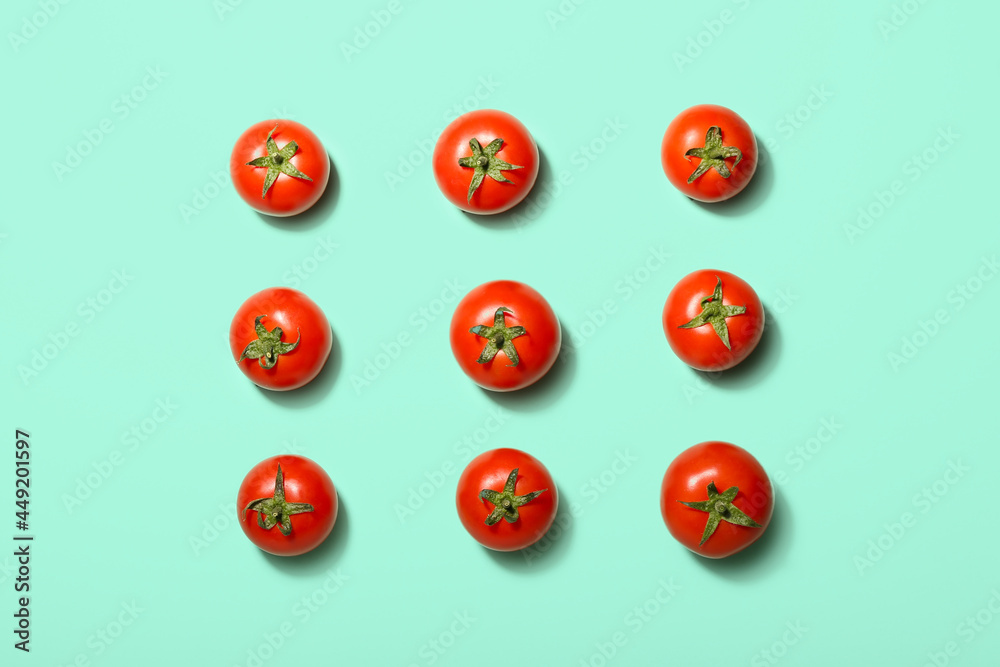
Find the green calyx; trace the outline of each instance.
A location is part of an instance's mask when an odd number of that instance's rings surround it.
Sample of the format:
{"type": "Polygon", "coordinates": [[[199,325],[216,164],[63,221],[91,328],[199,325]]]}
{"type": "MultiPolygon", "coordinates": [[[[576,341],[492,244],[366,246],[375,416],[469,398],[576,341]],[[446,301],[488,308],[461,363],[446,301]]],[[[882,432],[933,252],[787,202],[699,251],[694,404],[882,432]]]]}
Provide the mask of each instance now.
{"type": "Polygon", "coordinates": [[[543,489],[519,496],[514,493],[519,469],[515,468],[509,474],[502,493],[491,489],[483,489],[480,493],[480,499],[488,501],[494,505],[494,509],[484,521],[487,526],[496,525],[502,518],[511,524],[519,519],[518,508],[530,502],[549,489],[543,489]]]}
{"type": "Polygon", "coordinates": [[[254,511],[258,512],[257,523],[262,529],[269,530],[278,525],[281,533],[287,537],[292,533],[291,515],[314,511],[314,507],[307,503],[292,503],[285,500],[282,469],[279,463],[275,482],[274,493],[272,497],[262,498],[251,501],[242,511],[242,520],[246,520],[247,511],[254,511]]]}
{"type": "Polygon", "coordinates": [[[286,343],[282,341],[283,331],[279,326],[269,332],[260,321],[268,315],[260,315],[255,318],[255,330],[258,338],[252,341],[246,346],[237,362],[241,363],[244,359],[258,359],[261,367],[267,369],[274,367],[280,355],[288,353],[297,348],[302,337],[298,330],[298,337],[294,343],[286,343]]]}
{"type": "Polygon", "coordinates": [[[505,307],[500,307],[495,311],[494,322],[493,326],[478,325],[471,328],[469,332],[487,339],[487,344],[476,362],[481,364],[489,362],[502,350],[510,361],[509,366],[516,367],[520,361],[512,340],[527,333],[523,326],[506,327],[504,313],[514,312],[505,307]]]}
{"type": "Polygon", "coordinates": [[[695,328],[708,324],[712,325],[716,333],[727,349],[731,349],[728,327],[725,318],[745,314],[746,306],[732,306],[723,304],[721,279],[717,277],[717,283],[713,294],[701,299],[702,312],[692,320],[677,328],[695,328]]]}
{"type": "Polygon", "coordinates": [[[255,158],[246,164],[247,166],[267,168],[262,193],[263,199],[280,174],[311,181],[310,177],[296,168],[290,160],[298,150],[297,143],[293,140],[279,150],[272,136],[277,126],[269,132],[266,141],[266,155],[255,158]]]}
{"type": "Polygon", "coordinates": [[[723,146],[721,130],[718,126],[711,126],[707,132],[704,146],[687,150],[684,156],[692,156],[702,159],[694,172],[687,178],[687,183],[691,183],[710,169],[714,169],[724,178],[730,178],[731,171],[725,160],[729,158],[736,157],[733,168],[742,160],[742,152],[738,148],[730,146],[723,146]]]}
{"type": "Polygon", "coordinates": [[[503,139],[496,138],[483,148],[477,139],[473,138],[469,143],[473,155],[461,158],[457,161],[461,166],[474,169],[473,177],[468,192],[467,201],[471,201],[472,196],[480,186],[486,175],[499,182],[508,183],[512,182],[503,175],[502,171],[524,168],[523,166],[513,165],[496,157],[496,153],[500,150],[503,144],[503,139]]]}
{"type": "Polygon", "coordinates": [[[720,495],[713,481],[707,485],[708,500],[695,502],[677,501],[691,508],[709,513],[709,517],[699,545],[703,545],[715,531],[721,521],[747,527],[761,528],[762,526],[732,504],[738,492],[738,487],[734,486],[729,488],[720,495]]]}

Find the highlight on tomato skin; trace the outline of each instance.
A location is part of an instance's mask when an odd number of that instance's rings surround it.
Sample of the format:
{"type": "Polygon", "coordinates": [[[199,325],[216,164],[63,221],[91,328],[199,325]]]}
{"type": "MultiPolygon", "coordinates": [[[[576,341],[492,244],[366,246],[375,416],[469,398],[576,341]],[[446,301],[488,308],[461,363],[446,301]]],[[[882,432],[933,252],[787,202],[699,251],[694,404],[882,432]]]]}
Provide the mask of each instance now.
{"type": "Polygon", "coordinates": [[[562,341],[561,326],[553,309],[540,293],[524,283],[508,280],[498,280],[482,284],[470,291],[457,305],[450,324],[449,335],[452,352],[461,370],[480,387],[493,391],[514,391],[530,386],[542,378],[553,366],[560,352],[562,341]]]}
{"type": "Polygon", "coordinates": [[[292,288],[276,287],[262,290],[251,296],[241,305],[232,319],[229,335],[231,353],[240,371],[261,388],[278,391],[286,391],[299,388],[311,382],[320,372],[326,363],[332,350],[333,334],[329,321],[319,306],[303,293],[292,288]]]}
{"type": "Polygon", "coordinates": [[[686,196],[697,201],[709,203],[728,200],[744,190],[754,175],[758,164],[758,148],[756,138],[748,123],[734,111],[722,106],[710,104],[699,104],[683,110],[668,125],[661,143],[661,163],[668,180],[686,196]]]}
{"type": "Polygon", "coordinates": [[[677,282],[666,299],[661,318],[664,333],[670,347],[679,359],[694,369],[702,371],[721,371],[730,369],[743,362],[758,346],[765,326],[765,310],[755,290],[744,280],[730,272],[713,269],[693,271],[677,282]]]}
{"type": "Polygon", "coordinates": [[[661,485],[660,496],[661,514],[671,535],[686,548],[701,556],[714,559],[728,557],[745,549],[761,538],[771,521],[774,507],[774,491],[768,475],[758,460],[746,450],[728,442],[710,441],[692,446],[678,455],[668,466],[661,485]]]}
{"type": "Polygon", "coordinates": [[[542,538],[553,524],[558,508],[558,494],[555,483],[548,469],[535,457],[521,450],[510,448],[499,448],[482,453],[470,462],[462,472],[456,488],[456,507],[462,525],[477,542],[486,548],[497,551],[516,551],[530,546],[542,538]]]}
{"type": "Polygon", "coordinates": [[[230,158],[230,177],[235,189],[245,203],[258,212],[271,216],[284,217],[297,215],[309,209],[321,198],[328,184],[331,170],[329,155],[319,138],[303,124],[288,119],[271,119],[256,123],[242,133],[235,143],[230,158]]]}
{"type": "Polygon", "coordinates": [[[539,169],[539,152],[534,139],[523,123],[509,113],[492,109],[482,109],[469,112],[457,118],[446,127],[436,142],[432,158],[432,164],[436,182],[443,195],[454,205],[464,211],[475,214],[496,214],[509,210],[527,197],[536,182],[539,169]]]}
{"type": "Polygon", "coordinates": [[[248,472],[240,486],[237,498],[237,518],[244,533],[252,543],[265,552],[282,556],[296,556],[312,551],[325,541],[332,531],[338,515],[339,503],[336,489],[330,477],[320,465],[308,458],[296,455],[278,455],[261,461],[248,472]]]}

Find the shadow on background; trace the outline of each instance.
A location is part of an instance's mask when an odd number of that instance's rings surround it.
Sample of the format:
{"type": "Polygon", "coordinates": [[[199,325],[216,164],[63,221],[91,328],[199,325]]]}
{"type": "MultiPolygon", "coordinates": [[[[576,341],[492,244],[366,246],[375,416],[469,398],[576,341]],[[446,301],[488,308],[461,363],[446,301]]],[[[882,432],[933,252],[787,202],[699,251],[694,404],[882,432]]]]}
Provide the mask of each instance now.
{"type": "Polygon", "coordinates": [[[752,353],[742,362],[729,370],[718,372],[691,370],[702,378],[706,384],[726,389],[741,389],[757,383],[768,375],[777,362],[781,346],[781,339],[780,330],[772,313],[765,307],[763,307],[765,324],[760,341],[752,353]]]}
{"type": "Polygon", "coordinates": [[[292,575],[299,576],[314,576],[335,567],[339,563],[346,546],[349,534],[349,522],[342,494],[338,494],[338,515],[333,528],[327,539],[312,551],[298,556],[279,556],[260,551],[264,556],[275,568],[292,575]]]}
{"type": "Polygon", "coordinates": [[[755,173],[744,189],[730,199],[719,202],[709,203],[690,200],[711,213],[729,217],[739,216],[754,210],[764,202],[773,187],[774,177],[772,158],[760,137],[756,137],[758,148],[758,163],[755,173]]]}
{"type": "Polygon", "coordinates": [[[566,390],[576,372],[577,361],[575,352],[566,345],[566,324],[560,320],[564,338],[558,357],[548,372],[534,384],[519,390],[504,392],[481,389],[487,396],[501,407],[517,411],[535,411],[545,409],[559,398],[566,390]]]}
{"type": "Polygon", "coordinates": [[[332,342],[330,356],[318,375],[311,382],[300,388],[288,391],[274,391],[258,387],[265,397],[275,403],[287,408],[304,408],[314,405],[328,394],[340,373],[343,359],[342,352],[337,335],[331,328],[332,342]]]}
{"type": "Polygon", "coordinates": [[[543,572],[558,564],[566,555],[572,536],[574,520],[569,510],[569,505],[557,483],[556,488],[559,495],[559,505],[553,524],[547,533],[539,541],[523,550],[507,552],[495,551],[483,547],[497,564],[511,572],[543,572]]]}
{"type": "MultiPolygon", "coordinates": [[[[484,227],[491,228],[498,228],[508,226],[512,226],[518,216],[531,206],[537,196],[551,191],[553,178],[551,168],[540,146],[539,147],[539,169],[535,184],[527,197],[521,202],[510,209],[501,213],[488,215],[470,213],[466,211],[461,211],[467,218],[484,227]]],[[[523,215],[522,222],[530,222],[534,219],[523,215]]]]}
{"type": "Polygon", "coordinates": [[[718,575],[734,581],[745,581],[758,579],[768,571],[780,569],[787,555],[793,532],[793,519],[788,501],[780,490],[775,493],[775,506],[771,521],[764,533],[758,540],[743,551],[726,558],[718,559],[705,558],[692,552],[689,554],[703,567],[718,575]]]}
{"type": "Polygon", "coordinates": [[[273,216],[258,212],[258,216],[273,227],[294,231],[305,231],[313,229],[326,221],[335,207],[340,195],[340,180],[335,164],[330,157],[330,172],[328,184],[320,198],[312,207],[297,215],[284,217],[273,216]]]}

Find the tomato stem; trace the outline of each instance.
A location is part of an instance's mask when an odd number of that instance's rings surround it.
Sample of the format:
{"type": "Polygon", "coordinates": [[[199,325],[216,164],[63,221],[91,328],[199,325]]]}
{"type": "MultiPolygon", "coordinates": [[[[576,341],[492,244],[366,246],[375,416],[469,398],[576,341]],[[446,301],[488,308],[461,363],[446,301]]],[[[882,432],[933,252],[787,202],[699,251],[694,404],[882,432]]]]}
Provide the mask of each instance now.
{"type": "Polygon", "coordinates": [[[511,362],[508,366],[515,367],[519,364],[519,358],[513,342],[514,339],[527,333],[523,326],[506,327],[504,313],[513,313],[509,308],[501,306],[495,311],[493,327],[478,325],[470,328],[470,332],[479,336],[486,338],[488,342],[476,362],[482,364],[492,361],[501,349],[511,362]]]}
{"type": "Polygon", "coordinates": [[[710,513],[699,546],[703,545],[714,533],[721,521],[725,521],[739,526],[761,528],[762,526],[736,507],[732,503],[739,491],[738,487],[734,486],[730,487],[720,495],[713,480],[707,486],[708,500],[692,502],[684,501],[677,501],[696,510],[710,513]]]}
{"type": "Polygon", "coordinates": [[[484,521],[487,526],[496,525],[502,518],[509,523],[515,523],[519,518],[518,508],[532,501],[549,489],[543,489],[518,496],[515,492],[517,477],[519,469],[515,468],[509,474],[501,493],[491,489],[482,489],[479,495],[480,499],[488,501],[494,505],[494,509],[484,521]]]}
{"type": "Polygon", "coordinates": [[[471,201],[472,196],[482,183],[486,176],[503,183],[512,182],[503,175],[501,171],[520,169],[524,166],[514,165],[496,157],[496,153],[500,150],[503,144],[503,139],[499,138],[493,139],[484,149],[476,138],[472,138],[469,143],[473,155],[458,159],[459,165],[474,169],[473,177],[468,190],[467,200],[471,201]]]}
{"type": "Polygon", "coordinates": [[[731,349],[729,334],[726,318],[745,314],[746,306],[723,305],[722,285],[721,280],[717,275],[717,283],[713,294],[700,299],[700,304],[703,310],[700,314],[688,322],[677,328],[696,328],[707,324],[711,324],[717,335],[727,349],[731,349]]]}
{"type": "Polygon", "coordinates": [[[707,131],[704,146],[689,149],[685,152],[685,156],[691,156],[700,158],[700,162],[695,170],[687,180],[687,184],[691,183],[710,169],[714,169],[724,178],[729,178],[731,171],[725,160],[729,158],[735,157],[734,168],[742,160],[742,152],[738,148],[730,146],[723,146],[721,130],[718,126],[711,126],[707,131]]]}
{"type": "Polygon", "coordinates": [[[269,369],[275,366],[280,355],[289,353],[296,349],[300,343],[301,333],[294,343],[286,343],[282,341],[283,332],[280,327],[276,327],[269,332],[260,321],[268,315],[264,314],[255,317],[255,329],[257,337],[246,346],[237,362],[239,364],[245,359],[258,359],[261,367],[265,369],[269,369]]]}
{"type": "Polygon", "coordinates": [[[279,463],[276,476],[273,497],[254,499],[242,510],[241,520],[245,521],[248,511],[254,511],[258,512],[257,523],[262,529],[269,530],[278,525],[281,533],[287,537],[292,533],[291,515],[314,511],[314,507],[310,503],[292,502],[287,502],[285,498],[282,469],[279,463]]]}

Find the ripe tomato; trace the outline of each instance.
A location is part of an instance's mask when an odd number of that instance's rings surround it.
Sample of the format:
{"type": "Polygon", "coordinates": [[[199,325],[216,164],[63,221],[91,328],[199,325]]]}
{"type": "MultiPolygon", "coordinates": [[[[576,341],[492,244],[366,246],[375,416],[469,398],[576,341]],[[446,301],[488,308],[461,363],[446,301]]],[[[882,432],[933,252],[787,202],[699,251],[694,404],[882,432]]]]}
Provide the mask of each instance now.
{"type": "Polygon", "coordinates": [[[756,170],[758,158],[756,139],[750,127],[738,114],[727,108],[716,105],[697,105],[682,111],[668,126],[661,145],[661,158],[663,169],[672,184],[690,198],[704,202],[715,202],[729,199],[744,189],[756,170]]]}
{"type": "Polygon", "coordinates": [[[485,547],[499,551],[514,551],[534,544],[547,532],[554,520],[558,505],[556,486],[548,470],[538,459],[522,451],[509,448],[502,448],[484,452],[471,461],[460,476],[456,496],[456,504],[460,520],[472,537],[485,547]]]}
{"type": "Polygon", "coordinates": [[[523,283],[502,280],[482,284],[468,293],[457,306],[450,324],[450,339],[452,351],[462,370],[482,388],[498,391],[512,391],[531,385],[543,376],[554,364],[561,346],[561,330],[559,322],[550,305],[538,292],[523,283]]]}
{"type": "Polygon", "coordinates": [[[536,181],[539,165],[539,153],[533,138],[523,124],[510,114],[495,110],[477,110],[462,115],[445,128],[435,146],[432,160],[435,178],[442,193],[456,206],[471,213],[492,214],[508,210],[526,197],[536,181]]]}
{"type": "Polygon", "coordinates": [[[773,490],[766,472],[757,460],[745,450],[730,443],[714,441],[698,444],[684,451],[673,460],[666,471],[661,488],[661,511],[667,527],[674,538],[691,551],[708,558],[723,558],[742,550],[761,537],[768,525],[773,511],[773,490]]]}
{"type": "Polygon", "coordinates": [[[305,457],[293,455],[280,455],[266,459],[253,467],[243,480],[238,493],[237,504],[238,519],[244,533],[257,546],[268,553],[285,556],[299,555],[312,550],[324,541],[331,532],[338,514],[338,499],[336,490],[328,474],[316,463],[305,457]]]}
{"type": "Polygon", "coordinates": [[[664,306],[662,317],[664,331],[671,348],[680,359],[693,368],[704,371],[718,371],[728,369],[743,361],[756,347],[762,335],[765,317],[763,307],[757,295],[747,282],[728,272],[712,270],[698,270],[682,278],[671,291],[664,306]]]}
{"type": "Polygon", "coordinates": [[[317,202],[327,186],[330,173],[329,156],[317,136],[305,126],[294,121],[277,119],[259,122],[247,129],[238,139],[231,154],[230,173],[235,189],[247,204],[259,212],[275,216],[290,216],[303,212],[317,202]]]}
{"type": "Polygon", "coordinates": [[[274,390],[290,390],[303,386],[315,378],[326,362],[332,347],[332,330],[324,313],[314,302],[301,292],[290,288],[269,288],[256,293],[243,303],[232,320],[229,337],[232,354],[241,371],[258,386],[274,390]]]}

